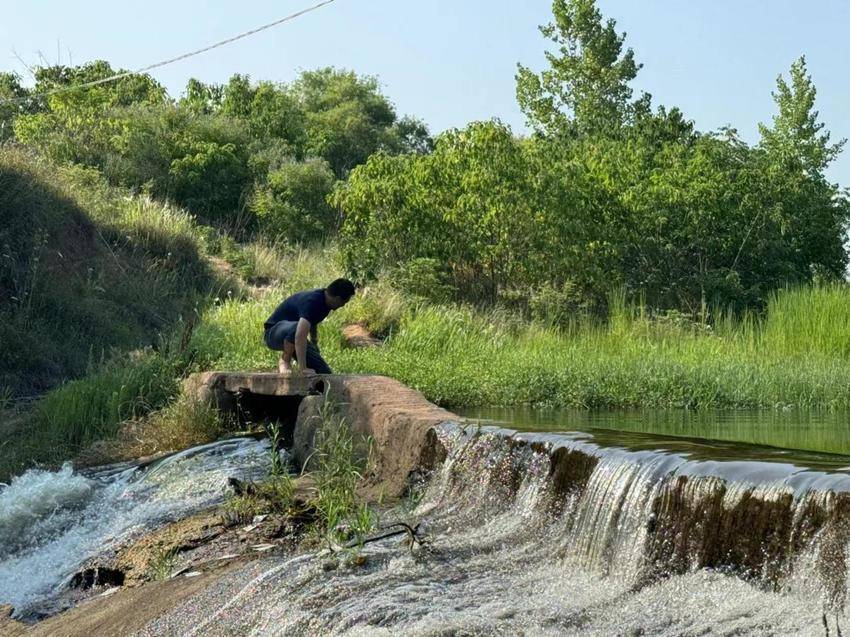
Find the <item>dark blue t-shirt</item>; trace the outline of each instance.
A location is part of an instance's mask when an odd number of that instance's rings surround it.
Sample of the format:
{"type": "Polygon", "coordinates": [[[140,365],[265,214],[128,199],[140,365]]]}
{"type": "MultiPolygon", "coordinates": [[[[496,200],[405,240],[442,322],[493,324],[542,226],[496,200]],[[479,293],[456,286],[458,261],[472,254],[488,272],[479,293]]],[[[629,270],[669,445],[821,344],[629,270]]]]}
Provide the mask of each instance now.
{"type": "Polygon", "coordinates": [[[297,321],[301,318],[306,319],[314,327],[328,316],[330,309],[325,302],[325,289],[316,289],[296,293],[289,297],[278,306],[264,324],[266,329],[281,321],[297,321]]]}

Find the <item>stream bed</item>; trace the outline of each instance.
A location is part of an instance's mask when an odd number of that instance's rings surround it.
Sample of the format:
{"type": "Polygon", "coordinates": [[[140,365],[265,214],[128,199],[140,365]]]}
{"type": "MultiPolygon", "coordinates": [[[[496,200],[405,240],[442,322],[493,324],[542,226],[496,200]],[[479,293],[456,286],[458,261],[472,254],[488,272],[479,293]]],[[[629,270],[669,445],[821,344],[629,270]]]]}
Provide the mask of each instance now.
{"type": "Polygon", "coordinates": [[[269,446],[267,441],[239,438],[212,443],[180,452],[141,468],[130,465],[118,465],[76,473],[68,463],[59,471],[31,470],[15,478],[0,491],[0,604],[11,604],[15,609],[14,617],[26,620],[38,619],[63,608],[72,577],[88,559],[106,554],[126,540],[220,502],[226,494],[227,478],[254,479],[267,475],[269,464],[269,446]]]}
{"type": "MultiPolygon", "coordinates": [[[[240,565],[148,624],[138,636],[313,635],[820,635],[850,632],[845,606],[850,574],[850,457],[844,455],[842,418],[804,423],[803,432],[727,418],[700,427],[680,420],[681,414],[560,412],[476,410],[459,422],[441,424],[428,437],[435,461],[408,499],[382,514],[382,524],[401,521],[420,526],[428,544],[412,547],[398,537],[364,545],[359,558],[320,551],[265,556],[240,565]]],[[[20,618],[35,619],[60,609],[69,578],[85,560],[132,536],[221,501],[228,477],[257,478],[268,472],[268,442],[237,438],[192,449],[143,468],[122,466],[78,473],[71,470],[28,472],[0,491],[0,603],[13,603],[20,618]]]]}
{"type": "Polygon", "coordinates": [[[268,558],[249,565],[149,625],[141,635],[708,635],[822,635],[850,628],[844,609],[848,581],[847,552],[850,534],[850,459],[843,455],[717,440],[601,428],[554,417],[544,427],[503,411],[496,417],[474,413],[475,425],[444,425],[435,437],[446,457],[423,485],[419,496],[385,515],[384,522],[400,520],[421,524],[431,543],[412,550],[396,538],[364,547],[365,564],[352,565],[320,553],[268,558]]]}

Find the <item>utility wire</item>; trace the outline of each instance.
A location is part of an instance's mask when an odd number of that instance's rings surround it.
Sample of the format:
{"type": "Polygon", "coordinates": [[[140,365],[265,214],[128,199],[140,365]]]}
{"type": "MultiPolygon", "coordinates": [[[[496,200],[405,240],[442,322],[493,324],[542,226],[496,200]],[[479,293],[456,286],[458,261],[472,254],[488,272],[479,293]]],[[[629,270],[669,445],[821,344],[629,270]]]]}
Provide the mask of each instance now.
{"type": "Polygon", "coordinates": [[[272,22],[193,51],[140,68],[134,71],[129,71],[112,75],[108,77],[76,85],[62,87],[40,93],[17,98],[0,99],[0,104],[22,103],[35,99],[103,84],[134,75],[144,73],[212,50],[271,28],[309,13],[334,2],[336,0],[324,0],[316,4],[272,22]]]}

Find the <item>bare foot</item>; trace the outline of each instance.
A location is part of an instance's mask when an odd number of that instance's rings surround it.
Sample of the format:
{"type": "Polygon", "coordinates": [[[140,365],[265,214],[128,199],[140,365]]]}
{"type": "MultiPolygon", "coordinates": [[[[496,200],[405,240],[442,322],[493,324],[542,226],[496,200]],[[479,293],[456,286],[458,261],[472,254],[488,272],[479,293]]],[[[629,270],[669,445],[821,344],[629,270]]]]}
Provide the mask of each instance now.
{"type": "Polygon", "coordinates": [[[280,374],[288,376],[292,374],[291,366],[290,362],[280,359],[278,365],[278,369],[280,374]]]}

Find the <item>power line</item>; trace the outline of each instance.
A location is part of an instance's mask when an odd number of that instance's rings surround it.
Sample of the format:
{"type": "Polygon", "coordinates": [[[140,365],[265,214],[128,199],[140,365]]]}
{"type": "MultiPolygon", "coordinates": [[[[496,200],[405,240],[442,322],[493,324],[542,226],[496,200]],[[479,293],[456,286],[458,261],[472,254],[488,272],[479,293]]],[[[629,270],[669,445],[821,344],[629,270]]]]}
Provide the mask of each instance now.
{"type": "Polygon", "coordinates": [[[131,71],[120,73],[104,78],[72,86],[61,87],[40,93],[23,97],[4,99],[0,100],[0,104],[22,103],[31,100],[103,84],[134,75],[144,73],[212,50],[271,28],[309,13],[334,2],[336,0],[323,0],[323,1],[277,20],[237,35],[217,42],[202,48],[131,71]]]}

